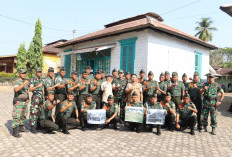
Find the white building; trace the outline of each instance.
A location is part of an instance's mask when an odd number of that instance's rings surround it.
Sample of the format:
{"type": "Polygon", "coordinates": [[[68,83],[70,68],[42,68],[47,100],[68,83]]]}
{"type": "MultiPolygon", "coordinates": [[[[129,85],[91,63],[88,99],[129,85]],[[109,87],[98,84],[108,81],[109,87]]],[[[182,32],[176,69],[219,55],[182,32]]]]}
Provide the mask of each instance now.
{"type": "Polygon", "coordinates": [[[97,70],[103,70],[109,73],[115,68],[138,74],[141,69],[144,69],[146,72],[153,71],[157,81],[161,72],[168,70],[170,72],[177,71],[181,77],[184,72],[188,74],[186,75],[192,76],[195,70],[200,73],[202,79],[205,79],[205,74],[209,72],[209,51],[218,48],[195,37],[168,26],[162,23],[163,19],[157,14],[151,13],[144,14],[122,20],[105,25],[104,29],[73,39],[58,45],[57,47],[62,49],[64,53],[61,53],[61,63],[66,69],[68,77],[70,74],[71,70],[76,70],[80,73],[88,64],[92,67],[93,73],[97,70]]]}

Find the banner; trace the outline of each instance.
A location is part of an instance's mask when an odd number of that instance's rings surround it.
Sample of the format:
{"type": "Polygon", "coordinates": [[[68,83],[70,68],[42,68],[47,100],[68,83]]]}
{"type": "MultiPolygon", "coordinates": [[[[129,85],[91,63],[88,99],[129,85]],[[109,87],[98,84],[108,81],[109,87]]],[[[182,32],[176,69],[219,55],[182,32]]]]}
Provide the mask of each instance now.
{"type": "Polygon", "coordinates": [[[144,109],[141,107],[132,107],[128,106],[126,107],[125,116],[125,121],[130,122],[143,123],[144,113],[144,109]]]}
{"type": "Polygon", "coordinates": [[[157,109],[148,109],[147,111],[146,124],[153,124],[160,125],[164,125],[165,121],[165,111],[167,110],[157,109]]]}
{"type": "Polygon", "coordinates": [[[105,124],[106,120],[106,110],[104,109],[97,109],[93,110],[87,110],[87,122],[90,124],[105,124]]]}

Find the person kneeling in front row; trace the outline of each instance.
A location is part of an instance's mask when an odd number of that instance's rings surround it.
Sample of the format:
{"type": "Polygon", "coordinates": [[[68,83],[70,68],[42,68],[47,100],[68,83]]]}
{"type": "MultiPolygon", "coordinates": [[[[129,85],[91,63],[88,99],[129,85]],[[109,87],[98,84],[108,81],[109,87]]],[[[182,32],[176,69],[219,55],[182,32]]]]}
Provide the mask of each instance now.
{"type": "Polygon", "coordinates": [[[59,126],[55,123],[55,119],[53,115],[52,116],[52,111],[55,106],[59,103],[59,100],[55,101],[54,98],[54,91],[48,91],[48,99],[44,102],[43,106],[41,106],[40,110],[39,121],[38,121],[42,130],[43,133],[53,133],[53,131],[57,131],[59,128],[59,126]]]}
{"type": "Polygon", "coordinates": [[[79,119],[77,118],[72,118],[71,116],[73,111],[74,113],[75,111],[76,117],[78,117],[78,110],[75,102],[74,101],[74,94],[73,92],[69,92],[67,95],[67,100],[63,101],[61,104],[61,108],[58,114],[58,120],[57,122],[62,129],[62,132],[65,134],[70,134],[69,131],[69,129],[73,129],[77,128],[80,123],[79,119]]]}
{"type": "Polygon", "coordinates": [[[184,97],[184,102],[178,106],[176,118],[176,127],[177,129],[181,129],[182,131],[190,127],[190,133],[191,135],[195,135],[194,130],[194,128],[196,124],[197,118],[195,114],[198,112],[195,105],[191,102],[189,94],[185,94],[184,97]],[[179,120],[181,120],[180,125],[179,124],[179,120]]]}
{"type": "Polygon", "coordinates": [[[114,97],[111,95],[109,95],[108,98],[108,103],[104,103],[103,109],[107,110],[106,111],[106,122],[104,127],[107,128],[109,127],[109,124],[113,124],[113,128],[116,130],[117,130],[117,126],[118,118],[117,114],[118,106],[115,102],[114,104],[114,97]]]}

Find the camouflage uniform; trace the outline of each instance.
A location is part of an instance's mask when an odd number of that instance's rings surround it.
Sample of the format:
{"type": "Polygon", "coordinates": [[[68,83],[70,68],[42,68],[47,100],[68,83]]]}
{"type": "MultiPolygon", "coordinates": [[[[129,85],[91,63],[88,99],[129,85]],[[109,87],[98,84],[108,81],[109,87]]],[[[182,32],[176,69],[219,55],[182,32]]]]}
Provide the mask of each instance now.
{"type": "Polygon", "coordinates": [[[75,102],[73,101],[70,102],[69,100],[66,100],[61,103],[61,107],[60,109],[64,108],[68,103],[72,103],[72,106],[71,107],[66,109],[65,111],[61,112],[59,111],[58,115],[59,119],[57,121],[58,125],[61,127],[63,132],[68,131],[66,130],[77,128],[79,124],[80,123],[76,121],[76,118],[72,118],[71,116],[73,112],[75,112],[76,109],[77,111],[77,107],[75,102]]]}
{"type": "MultiPolygon", "coordinates": [[[[26,119],[27,111],[27,107],[28,103],[25,101],[29,100],[29,94],[28,90],[29,86],[27,83],[22,89],[17,92],[14,92],[13,105],[13,109],[12,118],[13,116],[12,128],[15,128],[19,126],[20,125],[24,125],[26,119]]],[[[15,84],[14,88],[19,87],[25,81],[20,78],[18,78],[15,83],[15,84]]]]}
{"type": "MultiPolygon", "coordinates": [[[[54,86],[55,84],[54,80],[52,79],[54,78],[52,78],[48,76],[47,76],[44,81],[44,96],[46,101],[48,94],[47,88],[50,87],[54,86]]],[[[50,91],[53,91],[55,94],[55,88],[52,90],[50,91]]]]}
{"type": "Polygon", "coordinates": [[[50,132],[55,131],[59,129],[59,126],[53,122],[52,117],[52,109],[49,110],[49,107],[53,106],[53,108],[56,104],[56,102],[54,101],[51,102],[47,99],[44,103],[40,108],[40,114],[38,120],[39,118],[39,123],[42,129],[46,132],[50,132]]]}
{"type": "MultiPolygon", "coordinates": [[[[76,84],[77,86],[78,80],[79,79],[73,80],[72,77],[70,81],[71,81],[67,86],[67,91],[71,88],[75,86],[76,84]]],[[[73,90],[74,96],[75,97],[73,101],[75,101],[76,104],[78,104],[79,89],[78,87],[73,90]]]]}
{"type": "MultiPolygon", "coordinates": [[[[118,104],[117,103],[113,103],[112,105],[107,104],[109,103],[104,103],[103,109],[107,110],[106,111],[106,117],[107,119],[111,118],[114,114],[118,112],[118,104]]],[[[115,127],[117,126],[118,118],[117,116],[109,122],[112,124],[114,124],[114,128],[115,127]]]]}
{"type": "Polygon", "coordinates": [[[124,120],[124,113],[125,115],[124,111],[125,103],[124,104],[125,93],[125,89],[127,84],[127,80],[125,79],[121,79],[119,78],[113,82],[113,86],[117,87],[116,88],[114,91],[114,101],[117,105],[118,103],[119,108],[118,106],[118,112],[117,110],[119,117],[120,115],[121,120],[124,120]]]}
{"type": "Polygon", "coordinates": [[[164,100],[163,100],[160,102],[163,107],[163,110],[164,108],[167,112],[167,115],[165,117],[165,126],[166,126],[168,130],[174,130],[175,120],[175,114],[172,114],[170,113],[170,108],[176,111],[176,106],[174,102],[170,101],[169,104],[170,107],[169,109],[169,107],[164,104],[168,103],[164,100]]]}
{"type": "MultiPolygon", "coordinates": [[[[30,114],[29,118],[31,127],[32,126],[36,126],[38,117],[40,113],[40,108],[43,104],[43,89],[44,88],[40,87],[31,92],[33,93],[33,94],[31,98],[30,114]]],[[[31,87],[35,87],[40,84],[42,83],[43,85],[43,83],[42,79],[37,77],[36,75],[35,77],[31,79],[30,86],[31,87]]]]}
{"type": "Polygon", "coordinates": [[[93,79],[90,84],[90,88],[94,87],[95,85],[96,87],[96,89],[95,90],[91,92],[93,96],[93,101],[97,102],[96,103],[96,107],[97,109],[101,109],[102,103],[101,105],[102,101],[102,93],[101,88],[102,80],[93,79]]]}
{"type": "Polygon", "coordinates": [[[147,102],[151,99],[150,98],[154,93],[155,92],[157,91],[158,83],[157,81],[153,80],[152,81],[146,80],[148,81],[144,81],[143,86],[143,88],[147,88],[151,86],[152,86],[152,89],[150,89],[144,92],[143,95],[144,93],[144,98],[145,102],[147,102]]]}
{"type": "Polygon", "coordinates": [[[211,83],[207,82],[206,84],[205,82],[203,89],[206,86],[208,86],[208,88],[204,93],[203,105],[202,114],[202,125],[204,126],[208,126],[208,115],[210,111],[211,121],[211,125],[214,129],[217,125],[216,116],[216,105],[218,93],[220,92],[222,93],[223,91],[221,87],[218,83],[211,83]]]}

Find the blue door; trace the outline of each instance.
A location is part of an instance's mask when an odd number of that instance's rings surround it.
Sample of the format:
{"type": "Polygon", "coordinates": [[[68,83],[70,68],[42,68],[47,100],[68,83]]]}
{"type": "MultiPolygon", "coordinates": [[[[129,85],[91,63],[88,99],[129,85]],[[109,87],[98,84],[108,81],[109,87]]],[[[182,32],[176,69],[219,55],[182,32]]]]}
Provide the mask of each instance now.
{"type": "Polygon", "coordinates": [[[201,79],[202,73],[202,53],[196,52],[195,53],[195,72],[198,72],[201,79]]]}

